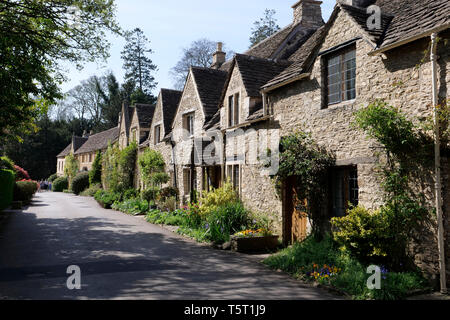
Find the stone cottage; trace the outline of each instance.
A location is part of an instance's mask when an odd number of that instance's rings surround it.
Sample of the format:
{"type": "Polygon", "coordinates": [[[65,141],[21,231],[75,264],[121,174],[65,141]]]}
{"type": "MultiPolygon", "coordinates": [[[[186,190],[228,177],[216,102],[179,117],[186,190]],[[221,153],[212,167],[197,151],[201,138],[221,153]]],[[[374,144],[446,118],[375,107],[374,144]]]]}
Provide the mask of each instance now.
{"type": "Polygon", "coordinates": [[[163,155],[166,165],[166,170],[171,178],[170,185],[176,185],[175,170],[173,158],[173,146],[171,141],[172,123],[174,118],[183,92],[169,89],[161,89],[157,101],[153,117],[151,121],[149,134],[147,140],[139,146],[139,153],[142,153],[146,148],[150,148],[159,152],[163,155]]]}
{"type": "Polygon", "coordinates": [[[73,154],[80,165],[79,171],[88,171],[92,169],[92,165],[95,160],[98,151],[104,152],[110,143],[112,144],[117,143],[119,135],[119,128],[117,127],[95,134],[86,135],[86,133],[81,137],[73,136],[71,144],[57,156],[58,161],[57,164],[57,173],[60,177],[64,175],[65,159],[69,154],[73,154]]]}

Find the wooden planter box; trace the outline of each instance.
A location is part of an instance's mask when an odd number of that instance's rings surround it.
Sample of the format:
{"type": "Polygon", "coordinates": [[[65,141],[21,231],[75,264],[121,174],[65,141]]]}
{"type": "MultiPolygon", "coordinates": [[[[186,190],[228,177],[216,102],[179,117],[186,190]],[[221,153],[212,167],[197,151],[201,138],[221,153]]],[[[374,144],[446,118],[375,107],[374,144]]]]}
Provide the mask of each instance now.
{"type": "Polygon", "coordinates": [[[245,238],[241,237],[231,237],[231,250],[235,252],[248,253],[257,253],[262,252],[273,251],[277,248],[279,244],[278,240],[280,236],[267,236],[263,237],[249,237],[245,238]]]}

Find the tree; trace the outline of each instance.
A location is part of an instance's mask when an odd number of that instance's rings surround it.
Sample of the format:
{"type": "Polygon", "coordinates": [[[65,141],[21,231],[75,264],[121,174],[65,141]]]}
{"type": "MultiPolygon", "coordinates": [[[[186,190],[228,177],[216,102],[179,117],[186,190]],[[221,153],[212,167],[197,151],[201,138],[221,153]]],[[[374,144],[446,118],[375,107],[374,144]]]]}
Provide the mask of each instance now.
{"type": "Polygon", "coordinates": [[[84,124],[84,120],[88,117],[93,127],[98,129],[102,123],[102,119],[104,103],[103,91],[105,90],[107,80],[105,76],[102,77],[92,76],[68,92],[66,101],[67,105],[81,121],[82,125],[84,124]]]}
{"type": "Polygon", "coordinates": [[[69,186],[69,190],[72,190],[72,186],[73,180],[78,173],[79,171],[79,163],[78,161],[73,154],[74,153],[72,153],[65,157],[65,164],[64,173],[67,178],[68,178],[69,186]]]}
{"type": "Polygon", "coordinates": [[[254,22],[254,26],[251,33],[250,42],[251,43],[250,48],[267,38],[271,36],[280,30],[279,24],[277,26],[277,21],[274,17],[277,11],[273,10],[265,9],[264,17],[259,20],[254,22]]]}
{"type": "Polygon", "coordinates": [[[102,152],[98,151],[92,166],[92,170],[89,173],[89,180],[90,186],[94,186],[96,184],[101,184],[102,166],[102,152]]]}
{"type": "Polygon", "coordinates": [[[89,62],[108,58],[109,44],[105,33],[109,31],[120,35],[120,30],[115,21],[115,5],[113,0],[49,0],[45,1],[31,0],[1,0],[0,5],[0,99],[2,105],[0,116],[0,137],[18,137],[21,132],[31,132],[36,129],[34,120],[40,115],[46,113],[49,105],[62,96],[58,85],[64,77],[61,65],[63,61],[76,64],[79,69],[84,62],[89,62]]]}
{"type": "Polygon", "coordinates": [[[106,90],[102,88],[99,88],[100,92],[99,92],[102,97],[103,101],[102,112],[102,116],[104,123],[105,129],[110,128],[117,126],[118,122],[118,116],[121,111],[122,103],[122,92],[119,84],[116,78],[112,72],[106,76],[106,90]]]}
{"type": "MultiPolygon", "coordinates": [[[[216,42],[204,38],[192,42],[188,48],[183,48],[182,59],[171,69],[170,74],[174,82],[175,89],[182,90],[186,80],[189,71],[191,66],[203,67],[208,68],[212,65],[213,61],[212,62],[213,55],[216,50],[216,42]]],[[[230,51],[226,54],[231,57],[235,52],[230,51]]]]}
{"type": "Polygon", "coordinates": [[[125,82],[132,81],[135,85],[140,94],[144,94],[151,101],[153,97],[151,91],[155,88],[157,84],[153,75],[153,72],[157,70],[157,66],[153,64],[152,60],[147,55],[154,52],[148,48],[150,42],[141,29],[137,28],[131,31],[126,32],[125,37],[127,42],[121,54],[124,62],[123,68],[126,72],[125,77],[125,82]]]}

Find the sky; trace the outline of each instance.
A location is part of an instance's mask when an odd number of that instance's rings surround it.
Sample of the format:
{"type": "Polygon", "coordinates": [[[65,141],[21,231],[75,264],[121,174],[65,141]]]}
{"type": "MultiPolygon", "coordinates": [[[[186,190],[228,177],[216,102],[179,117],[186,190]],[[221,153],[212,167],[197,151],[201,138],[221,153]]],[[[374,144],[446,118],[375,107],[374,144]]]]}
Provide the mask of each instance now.
{"type": "MultiPolygon", "coordinates": [[[[121,27],[125,30],[131,30],[138,27],[142,30],[150,41],[150,48],[155,52],[149,56],[158,67],[158,71],[154,75],[158,84],[153,94],[157,95],[161,88],[173,88],[173,82],[169,74],[170,69],[181,59],[182,49],[188,47],[194,41],[202,38],[225,43],[227,49],[239,53],[245,52],[249,46],[249,39],[254,22],[263,17],[265,9],[275,9],[278,26],[282,28],[290,24],[293,19],[293,11],[292,6],[297,0],[229,0],[225,1],[197,0],[116,0],[117,9],[116,18],[121,27]]],[[[68,70],[68,81],[62,84],[61,89],[65,92],[76,86],[82,81],[94,75],[102,75],[111,70],[115,74],[119,82],[123,82],[124,72],[122,68],[121,52],[125,44],[124,39],[110,35],[109,40],[111,42],[110,57],[107,61],[100,64],[86,64],[83,70],[79,71],[73,66],[65,66],[68,70]]],[[[327,21],[333,9],[336,0],[323,0],[322,9],[323,19],[327,21]]]]}

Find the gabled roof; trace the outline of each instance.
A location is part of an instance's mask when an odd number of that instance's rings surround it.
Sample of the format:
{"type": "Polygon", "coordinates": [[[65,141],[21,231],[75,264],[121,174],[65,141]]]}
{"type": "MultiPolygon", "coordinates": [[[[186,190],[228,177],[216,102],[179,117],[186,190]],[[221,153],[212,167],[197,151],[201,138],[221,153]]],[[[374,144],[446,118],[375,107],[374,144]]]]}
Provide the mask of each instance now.
{"type": "Polygon", "coordinates": [[[60,158],[68,156],[70,154],[72,147],[72,143],[70,143],[61,153],[57,155],[57,158],[60,158]]]}
{"type": "Polygon", "coordinates": [[[153,116],[154,115],[155,107],[154,105],[144,104],[136,104],[133,111],[137,114],[139,125],[142,128],[148,128],[150,127],[153,116]]]}
{"type": "MultiPolygon", "coordinates": [[[[253,97],[261,97],[260,87],[287,68],[291,63],[287,61],[278,61],[254,57],[240,54],[236,54],[235,59],[235,64],[239,70],[248,96],[253,97]]],[[[230,71],[227,83],[228,84],[232,75],[230,71]]]]}
{"type": "Polygon", "coordinates": [[[119,127],[114,128],[110,129],[91,136],[87,140],[74,154],[83,154],[106,149],[109,143],[112,143],[118,140],[119,134],[119,127]]]}
{"type": "Polygon", "coordinates": [[[271,87],[277,85],[294,78],[306,72],[314,60],[318,48],[321,44],[327,33],[332,23],[328,23],[316,31],[308,40],[297,52],[293,54],[292,59],[296,61],[272,79],[262,86],[263,89],[271,87]]]}
{"type": "Polygon", "coordinates": [[[292,31],[296,25],[290,24],[273,35],[255,45],[248,50],[243,54],[249,55],[261,58],[270,58],[292,31]]]}
{"type": "Polygon", "coordinates": [[[383,49],[395,44],[428,32],[437,27],[450,28],[450,1],[446,0],[378,0],[374,3],[379,6],[384,13],[394,16],[392,20],[388,26],[379,48],[383,49]]]}
{"type": "Polygon", "coordinates": [[[165,135],[168,135],[171,131],[171,125],[176,114],[177,108],[182,96],[182,93],[183,92],[169,89],[161,89],[161,92],[163,121],[165,135]]]}
{"type": "Polygon", "coordinates": [[[352,6],[344,4],[341,4],[341,8],[364,30],[370,41],[372,41],[377,46],[383,39],[385,32],[393,18],[393,16],[387,14],[381,10],[381,29],[369,29],[367,22],[372,14],[368,14],[366,9],[352,6]]]}
{"type": "Polygon", "coordinates": [[[214,115],[218,109],[219,102],[226,79],[228,73],[224,71],[209,68],[191,67],[191,69],[201,102],[202,103],[205,116],[205,122],[208,122],[214,115]]]}

